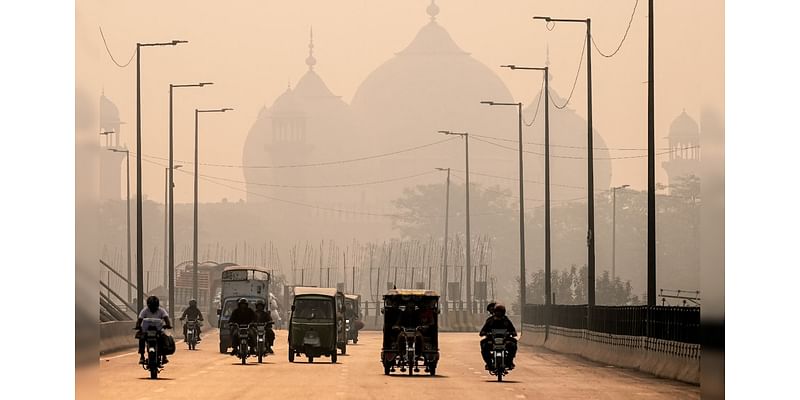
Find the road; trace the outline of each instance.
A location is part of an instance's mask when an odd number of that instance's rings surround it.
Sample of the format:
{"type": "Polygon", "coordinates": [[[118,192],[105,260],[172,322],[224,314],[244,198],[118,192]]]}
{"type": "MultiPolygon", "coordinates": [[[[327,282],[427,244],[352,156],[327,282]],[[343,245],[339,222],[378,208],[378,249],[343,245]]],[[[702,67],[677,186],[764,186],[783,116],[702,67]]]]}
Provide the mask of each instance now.
{"type": "Polygon", "coordinates": [[[216,333],[209,332],[195,351],[189,351],[183,343],[178,342],[178,350],[157,380],[150,380],[146,371],[137,365],[138,357],[134,352],[105,356],[100,359],[100,398],[117,400],[176,399],[234,399],[238,400],[271,398],[298,399],[318,398],[331,399],[488,399],[699,399],[699,387],[658,378],[636,371],[612,367],[587,361],[578,357],[556,353],[538,347],[520,346],[514,370],[500,384],[484,370],[478,347],[478,335],[471,333],[444,333],[440,335],[441,360],[435,377],[422,374],[411,377],[401,374],[385,376],[379,361],[381,332],[361,332],[359,344],[347,346],[348,355],[339,357],[337,365],[330,364],[328,358],[316,359],[312,365],[304,362],[289,363],[287,357],[286,331],[277,331],[275,354],[260,364],[239,365],[239,359],[218,353],[216,333]]]}

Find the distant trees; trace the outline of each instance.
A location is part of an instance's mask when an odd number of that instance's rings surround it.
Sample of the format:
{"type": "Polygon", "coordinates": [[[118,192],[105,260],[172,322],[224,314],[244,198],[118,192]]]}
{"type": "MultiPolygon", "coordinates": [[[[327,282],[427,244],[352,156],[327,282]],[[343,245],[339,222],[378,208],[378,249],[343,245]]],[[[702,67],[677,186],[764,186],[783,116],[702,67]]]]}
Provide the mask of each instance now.
{"type": "MultiPolygon", "coordinates": [[[[587,281],[588,273],[586,265],[579,268],[573,264],[568,270],[552,270],[552,291],[555,295],[555,304],[587,304],[587,281]]],[[[632,287],[629,281],[623,281],[618,277],[612,280],[608,271],[604,271],[596,277],[596,305],[632,305],[641,303],[639,297],[632,294],[632,287]]],[[[543,269],[529,276],[526,295],[528,304],[545,304],[545,277],[543,269]]]]}

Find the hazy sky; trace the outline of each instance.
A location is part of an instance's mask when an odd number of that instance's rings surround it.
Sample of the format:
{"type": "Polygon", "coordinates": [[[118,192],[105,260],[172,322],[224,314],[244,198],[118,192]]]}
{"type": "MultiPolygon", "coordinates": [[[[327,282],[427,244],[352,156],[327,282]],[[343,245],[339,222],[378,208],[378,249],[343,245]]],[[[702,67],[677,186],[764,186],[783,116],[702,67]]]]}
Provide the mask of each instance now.
{"type": "MultiPolygon", "coordinates": [[[[117,67],[106,54],[98,27],[102,25],[109,47],[117,61],[127,63],[137,43],[183,39],[191,43],[173,48],[146,48],[142,50],[143,136],[144,154],[163,157],[167,154],[168,83],[215,82],[213,87],[176,91],[175,112],[176,159],[192,158],[194,107],[234,107],[235,113],[203,116],[201,123],[201,158],[207,162],[240,163],[244,140],[262,105],[270,106],[276,97],[305,73],[309,27],[314,28],[316,70],[333,92],[349,102],[366,75],[407,45],[429,20],[425,10],[430,0],[368,1],[364,0],[302,1],[243,0],[234,2],[198,1],[169,1],[107,2],[79,0],[76,7],[76,40],[82,43],[76,55],[80,76],[92,76],[93,80],[78,79],[77,85],[96,101],[102,91],[118,105],[123,122],[122,141],[135,145],[135,62],[124,68],[117,67]]],[[[551,88],[566,97],[573,83],[584,34],[579,25],[560,25],[548,32],[543,22],[531,20],[533,14],[576,19],[591,16],[595,40],[605,53],[614,49],[625,31],[635,0],[570,0],[520,1],[437,0],[441,11],[437,19],[463,49],[496,71],[518,101],[531,102],[542,82],[538,75],[503,70],[494,67],[506,63],[541,65],[544,61],[548,42],[554,80],[551,88]]],[[[656,98],[658,147],[665,147],[669,124],[684,108],[696,121],[703,106],[724,112],[724,1],[669,0],[656,2],[656,98]]],[[[594,124],[610,147],[646,147],[647,1],[640,0],[625,46],[614,58],[607,59],[593,52],[594,124]]],[[[615,161],[612,185],[629,184],[637,190],[646,186],[646,158],[615,161]]],[[[144,192],[150,198],[163,199],[163,167],[144,163],[144,192]]],[[[201,191],[201,201],[237,200],[246,194],[205,182],[201,191]]],[[[191,180],[188,175],[176,174],[176,202],[191,202],[191,180]]],[[[585,78],[582,71],[571,106],[585,116],[585,78]]],[[[214,175],[243,180],[240,169],[213,171],[214,175]]],[[[667,183],[659,159],[658,181],[667,183]]]]}

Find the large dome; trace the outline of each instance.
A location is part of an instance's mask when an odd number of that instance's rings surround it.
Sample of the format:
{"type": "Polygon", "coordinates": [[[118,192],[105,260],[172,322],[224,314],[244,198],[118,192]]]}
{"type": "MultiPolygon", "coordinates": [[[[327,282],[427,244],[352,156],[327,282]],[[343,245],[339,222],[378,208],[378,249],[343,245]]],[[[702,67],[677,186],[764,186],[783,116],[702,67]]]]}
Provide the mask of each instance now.
{"type": "Polygon", "coordinates": [[[511,101],[512,96],[502,80],[491,70],[459,47],[444,28],[434,18],[421,29],[409,45],[371,73],[359,87],[351,103],[353,111],[378,141],[388,148],[430,141],[433,134],[438,130],[464,130],[477,133],[496,129],[497,115],[487,107],[480,104],[480,100],[511,101]]]}

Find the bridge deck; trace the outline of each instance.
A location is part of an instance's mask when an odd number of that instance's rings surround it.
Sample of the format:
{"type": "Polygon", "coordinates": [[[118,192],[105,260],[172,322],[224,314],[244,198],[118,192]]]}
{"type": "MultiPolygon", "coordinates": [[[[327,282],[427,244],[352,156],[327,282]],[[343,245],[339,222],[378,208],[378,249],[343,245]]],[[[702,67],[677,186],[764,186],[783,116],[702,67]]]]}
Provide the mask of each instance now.
{"type": "Polygon", "coordinates": [[[239,365],[234,357],[218,354],[216,333],[207,334],[196,351],[188,351],[184,343],[178,343],[178,350],[157,381],[148,381],[146,372],[136,365],[137,357],[133,352],[102,357],[100,363],[100,398],[127,399],[235,399],[239,400],[269,398],[303,399],[312,397],[331,399],[470,399],[623,399],[634,398],[663,399],[699,399],[699,387],[658,378],[635,371],[611,367],[587,361],[575,356],[564,355],[536,347],[521,346],[517,359],[517,367],[500,384],[484,371],[478,348],[478,335],[473,333],[443,333],[440,337],[442,359],[436,377],[399,375],[384,376],[379,360],[380,332],[361,332],[359,344],[347,346],[348,356],[340,356],[338,365],[332,365],[324,357],[309,365],[303,360],[290,365],[286,352],[286,331],[277,331],[276,355],[268,358],[265,364],[239,365]]]}

